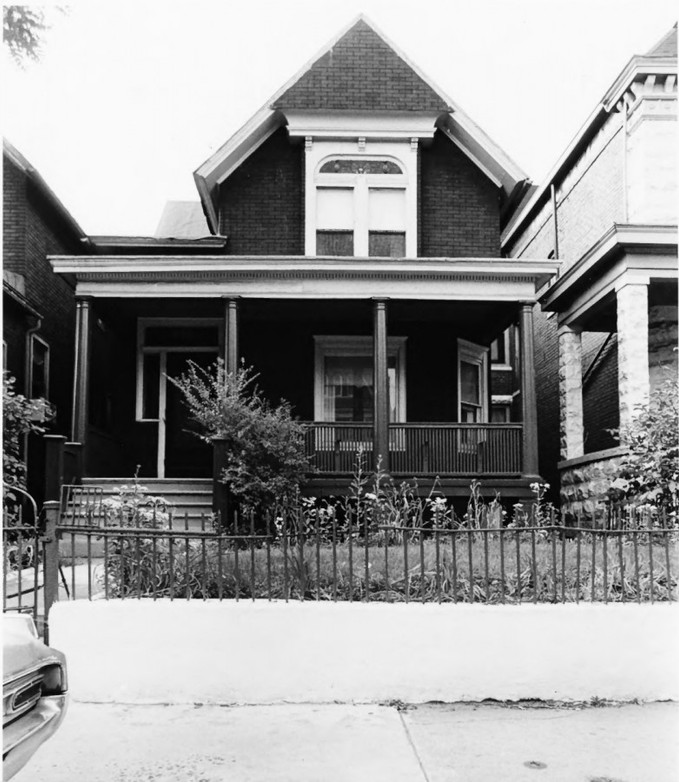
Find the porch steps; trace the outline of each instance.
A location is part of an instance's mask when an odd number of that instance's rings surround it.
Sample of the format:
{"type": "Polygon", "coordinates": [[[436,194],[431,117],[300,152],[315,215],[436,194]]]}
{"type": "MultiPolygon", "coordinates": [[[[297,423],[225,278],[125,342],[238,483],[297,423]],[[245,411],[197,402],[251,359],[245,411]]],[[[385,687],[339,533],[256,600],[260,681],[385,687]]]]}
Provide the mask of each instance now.
{"type": "MultiPolygon", "coordinates": [[[[192,523],[192,527],[205,516],[207,525],[208,518],[212,512],[212,479],[176,478],[161,479],[155,478],[142,478],[137,480],[140,486],[145,487],[145,496],[155,496],[165,498],[171,506],[175,523],[178,527],[187,517],[192,523]]],[[[124,485],[129,486],[134,485],[134,479],[129,477],[112,477],[98,478],[83,478],[83,487],[87,490],[100,489],[103,500],[117,495],[119,487],[124,485]]]]}

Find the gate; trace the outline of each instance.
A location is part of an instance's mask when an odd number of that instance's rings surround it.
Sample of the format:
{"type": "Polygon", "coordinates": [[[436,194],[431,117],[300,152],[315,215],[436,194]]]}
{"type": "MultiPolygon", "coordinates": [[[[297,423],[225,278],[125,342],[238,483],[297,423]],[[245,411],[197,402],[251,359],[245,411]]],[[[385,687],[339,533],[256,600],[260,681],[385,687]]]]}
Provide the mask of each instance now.
{"type": "Polygon", "coordinates": [[[3,538],[3,612],[17,612],[31,615],[40,631],[44,626],[45,607],[44,598],[44,537],[37,506],[32,496],[22,489],[14,487],[6,487],[6,491],[14,494],[11,504],[5,503],[4,509],[3,538]]]}

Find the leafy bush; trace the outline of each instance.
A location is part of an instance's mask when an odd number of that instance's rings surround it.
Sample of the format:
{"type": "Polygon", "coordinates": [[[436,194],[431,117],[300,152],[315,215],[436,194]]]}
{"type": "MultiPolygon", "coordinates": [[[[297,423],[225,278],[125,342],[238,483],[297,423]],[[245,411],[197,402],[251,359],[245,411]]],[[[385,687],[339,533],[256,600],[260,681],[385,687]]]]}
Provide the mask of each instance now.
{"type": "Polygon", "coordinates": [[[629,454],[623,458],[617,478],[611,485],[610,495],[612,500],[632,502],[637,505],[646,505],[676,516],[679,511],[679,395],[677,384],[676,370],[668,370],[668,375],[658,387],[652,392],[648,406],[640,409],[631,426],[621,432],[621,440],[629,447],[629,454]]]}
{"type": "Polygon", "coordinates": [[[167,528],[170,519],[171,503],[163,497],[159,496],[148,495],[148,489],[140,484],[138,478],[139,464],[131,485],[123,485],[116,487],[113,494],[102,501],[102,509],[106,523],[115,526],[137,528],[141,527],[156,528],[167,528]]]}
{"type": "Polygon", "coordinates": [[[6,522],[16,517],[18,507],[20,500],[18,495],[12,488],[26,489],[26,465],[23,458],[22,449],[24,435],[31,433],[43,433],[45,429],[41,422],[45,419],[44,411],[50,404],[43,399],[30,399],[16,392],[15,387],[16,379],[4,371],[3,376],[3,500],[6,522]]]}
{"type": "Polygon", "coordinates": [[[222,438],[226,443],[226,463],[221,479],[244,507],[259,508],[271,505],[285,496],[294,494],[311,468],[305,453],[305,427],[293,417],[290,404],[283,400],[276,406],[270,404],[255,384],[257,377],[252,368],[239,368],[235,373],[227,373],[223,362],[221,358],[206,370],[191,362],[187,371],[178,378],[169,378],[183,395],[183,400],[199,430],[195,434],[208,443],[222,438]]]}

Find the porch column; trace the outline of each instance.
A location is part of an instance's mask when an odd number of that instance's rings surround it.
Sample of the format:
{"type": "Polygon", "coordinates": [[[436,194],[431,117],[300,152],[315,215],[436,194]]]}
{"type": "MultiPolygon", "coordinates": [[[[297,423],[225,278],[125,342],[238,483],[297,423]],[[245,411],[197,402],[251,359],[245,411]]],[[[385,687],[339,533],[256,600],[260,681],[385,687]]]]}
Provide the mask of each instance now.
{"type": "MultiPolygon", "coordinates": [[[[222,529],[229,529],[233,525],[236,506],[233,496],[227,486],[221,482],[221,474],[227,462],[226,444],[223,439],[213,440],[213,511],[217,514],[222,529]]],[[[224,339],[222,348],[223,352],[224,367],[227,374],[234,374],[238,368],[238,297],[224,297],[224,339]]]]}
{"type": "Polygon", "coordinates": [[[225,298],[224,305],[224,344],[223,348],[224,352],[223,357],[225,364],[225,369],[227,373],[234,373],[238,368],[238,297],[225,298]]]}
{"type": "Polygon", "coordinates": [[[76,297],[76,324],[72,422],[72,441],[80,443],[82,448],[84,464],[88,463],[84,459],[87,446],[87,433],[89,417],[90,357],[91,342],[90,337],[91,297],[76,297]]]}
{"type": "Polygon", "coordinates": [[[523,425],[522,440],[523,464],[523,473],[527,475],[538,475],[537,407],[536,402],[534,356],[533,325],[533,304],[522,304],[520,315],[521,384],[522,414],[523,425]]]}
{"type": "Polygon", "coordinates": [[[582,357],[580,332],[568,326],[564,325],[559,328],[558,335],[559,365],[559,403],[560,425],[560,458],[564,460],[578,457],[584,455],[584,438],[582,384],[582,357]]]}
{"type": "Polygon", "coordinates": [[[649,324],[648,309],[648,286],[644,283],[624,283],[616,289],[617,307],[618,365],[618,381],[620,428],[624,438],[624,429],[629,426],[638,413],[638,408],[648,405],[650,393],[648,345],[649,324]]]}
{"type": "Polygon", "coordinates": [[[377,469],[378,459],[382,470],[389,472],[389,434],[388,429],[389,421],[388,375],[387,340],[387,299],[373,299],[373,358],[374,388],[374,465],[377,469]]]}

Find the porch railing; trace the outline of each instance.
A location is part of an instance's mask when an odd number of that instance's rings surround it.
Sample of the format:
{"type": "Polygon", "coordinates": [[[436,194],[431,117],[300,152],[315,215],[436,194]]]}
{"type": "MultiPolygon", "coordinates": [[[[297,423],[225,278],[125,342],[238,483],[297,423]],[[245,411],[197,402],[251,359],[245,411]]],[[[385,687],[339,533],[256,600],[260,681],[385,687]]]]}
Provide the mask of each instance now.
{"type": "Polygon", "coordinates": [[[349,424],[312,422],[307,424],[306,441],[306,454],[311,460],[315,468],[321,472],[351,473],[354,468],[357,451],[361,450],[372,454],[373,446],[373,424],[349,424]]]}
{"type": "MultiPolygon", "coordinates": [[[[415,475],[433,474],[442,475],[520,475],[522,471],[522,424],[404,423],[391,423],[389,427],[390,466],[393,472],[415,475]]],[[[356,451],[373,452],[373,424],[313,423],[308,423],[307,442],[307,454],[320,472],[352,472],[356,451]]]]}

